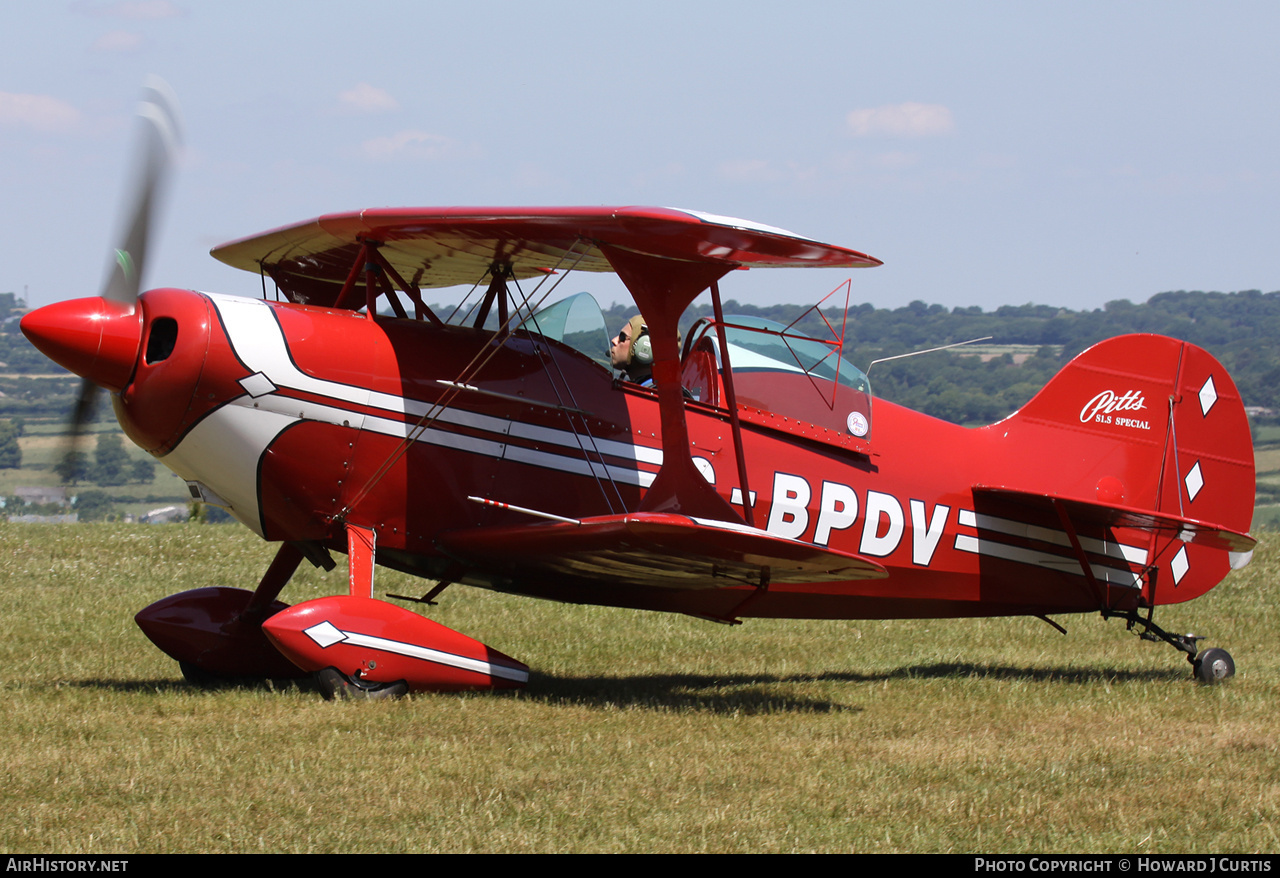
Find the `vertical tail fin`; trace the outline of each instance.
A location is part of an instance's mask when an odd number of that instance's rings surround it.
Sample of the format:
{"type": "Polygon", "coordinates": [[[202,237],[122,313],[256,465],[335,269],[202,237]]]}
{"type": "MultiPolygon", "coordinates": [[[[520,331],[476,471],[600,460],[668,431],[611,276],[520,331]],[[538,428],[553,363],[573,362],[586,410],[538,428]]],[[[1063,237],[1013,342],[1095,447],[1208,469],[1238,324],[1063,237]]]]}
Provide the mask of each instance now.
{"type": "MultiPolygon", "coordinates": [[[[1157,335],[1127,335],[1105,341],[1078,355],[1025,407],[992,429],[1002,429],[1019,455],[1028,483],[1050,495],[1121,508],[1159,513],[1159,518],[1204,522],[1219,530],[1243,533],[1251,524],[1255,491],[1253,451],[1250,430],[1239,393],[1224,367],[1209,352],[1188,343],[1157,335]]],[[[1199,596],[1214,586],[1230,569],[1247,563],[1247,557],[1209,544],[1182,541],[1166,527],[1148,531],[1148,571],[1143,584],[1144,597],[1152,604],[1181,602],[1199,596]]]]}

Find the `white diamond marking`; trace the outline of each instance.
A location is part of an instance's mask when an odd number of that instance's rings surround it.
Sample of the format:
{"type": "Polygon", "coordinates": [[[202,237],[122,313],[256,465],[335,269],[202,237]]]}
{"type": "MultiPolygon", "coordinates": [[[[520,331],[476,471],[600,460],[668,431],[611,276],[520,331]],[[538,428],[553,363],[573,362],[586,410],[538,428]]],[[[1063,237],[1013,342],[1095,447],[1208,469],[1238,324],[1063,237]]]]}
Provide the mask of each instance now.
{"type": "Polygon", "coordinates": [[[327,620],[305,629],[304,633],[323,649],[347,639],[347,635],[327,620]]]}
{"type": "Polygon", "coordinates": [[[1189,563],[1187,557],[1186,548],[1184,544],[1179,550],[1170,563],[1171,570],[1174,578],[1175,587],[1181,580],[1185,576],[1189,569],[1189,563]]]}
{"type": "Polygon", "coordinates": [[[259,371],[238,381],[245,391],[252,397],[256,398],[273,391],[277,388],[270,379],[263,373],[259,371]]]}
{"type": "Polygon", "coordinates": [[[1197,461],[1187,475],[1184,480],[1188,495],[1189,500],[1194,501],[1198,493],[1204,485],[1204,481],[1199,462],[1197,461]]]}
{"type": "Polygon", "coordinates": [[[1212,374],[1210,375],[1200,390],[1198,395],[1202,410],[1202,416],[1206,416],[1217,400],[1217,396],[1212,374]]]}

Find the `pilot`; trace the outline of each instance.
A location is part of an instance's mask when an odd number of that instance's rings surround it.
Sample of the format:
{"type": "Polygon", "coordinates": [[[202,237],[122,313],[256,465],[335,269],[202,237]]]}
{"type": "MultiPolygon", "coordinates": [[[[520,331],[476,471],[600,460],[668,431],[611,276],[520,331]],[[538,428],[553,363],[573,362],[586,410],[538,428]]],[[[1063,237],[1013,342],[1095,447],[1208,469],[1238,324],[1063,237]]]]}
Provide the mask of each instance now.
{"type": "Polygon", "coordinates": [[[653,351],[648,329],[641,315],[636,315],[626,324],[612,340],[610,350],[610,357],[613,367],[621,371],[625,380],[648,387],[654,386],[652,375],[653,351]]]}

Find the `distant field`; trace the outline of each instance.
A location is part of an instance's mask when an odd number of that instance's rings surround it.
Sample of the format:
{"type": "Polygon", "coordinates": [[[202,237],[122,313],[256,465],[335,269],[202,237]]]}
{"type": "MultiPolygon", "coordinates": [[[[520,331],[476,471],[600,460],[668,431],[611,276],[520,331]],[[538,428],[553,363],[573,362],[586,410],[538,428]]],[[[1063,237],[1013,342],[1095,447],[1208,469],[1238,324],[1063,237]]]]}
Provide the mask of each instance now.
{"type": "MultiPolygon", "coordinates": [[[[1273,531],[1280,530],[1280,505],[1270,504],[1255,507],[1253,522],[1251,526],[1251,531],[1261,533],[1265,531],[1273,531]]],[[[1267,538],[1274,535],[1261,534],[1267,538]]]]}
{"type": "Polygon", "coordinates": [[[1255,444],[1255,462],[1257,493],[1252,529],[1259,531],[1280,529],[1280,485],[1280,445],[1274,444],[1280,437],[1280,431],[1276,435],[1276,439],[1264,440],[1262,436],[1270,434],[1271,430],[1265,427],[1258,430],[1258,444],[1255,444]]]}
{"type": "MultiPolygon", "coordinates": [[[[1185,659],[1094,617],[1060,617],[1069,637],[1034,619],[882,622],[750,621],[736,628],[667,615],[553,604],[453,586],[428,615],[530,663],[535,673],[524,693],[420,696],[393,703],[327,703],[311,690],[192,691],[130,621],[141,606],[182,588],[254,584],[273,552],[238,526],[1,525],[0,688],[3,692],[0,848],[10,852],[844,852],[1117,852],[1150,854],[1276,851],[1280,846],[1280,657],[1280,551],[1264,545],[1251,565],[1198,601],[1157,611],[1156,620],[1175,630],[1205,633],[1234,654],[1240,675],[1226,687],[1195,686],[1185,659]]],[[[344,573],[303,570],[283,596],[292,602],[343,590],[344,573]]],[[[377,590],[417,593],[424,583],[379,570],[377,590]]]]}
{"type": "Polygon", "coordinates": [[[1255,467],[1258,474],[1280,472],[1280,446],[1268,445],[1255,447],[1255,467]]]}
{"type": "MultiPolygon", "coordinates": [[[[65,433],[66,425],[60,422],[27,422],[24,434],[18,441],[22,452],[22,467],[18,469],[0,469],[0,496],[12,496],[18,486],[55,487],[63,485],[53,468],[71,448],[71,438],[65,433]]],[[[117,510],[122,513],[142,514],[158,506],[187,503],[189,494],[183,481],[157,461],[155,477],[148,483],[130,483],[122,486],[104,487],[87,483],[69,486],[74,494],[77,490],[102,490],[114,497],[156,497],[153,501],[120,502],[117,510]]],[[[98,436],[108,432],[121,432],[114,422],[90,425],[76,446],[86,454],[93,455],[98,436]]],[[[155,460],[125,438],[124,446],[130,460],[155,460]]]]}
{"type": "MultiPolygon", "coordinates": [[[[985,362],[1009,354],[1015,363],[1021,364],[1038,353],[1042,346],[1035,345],[1015,344],[999,345],[978,343],[951,349],[953,353],[959,356],[974,356],[979,357],[985,362]]],[[[1063,345],[1048,345],[1047,347],[1058,357],[1061,353],[1063,345]]]]}

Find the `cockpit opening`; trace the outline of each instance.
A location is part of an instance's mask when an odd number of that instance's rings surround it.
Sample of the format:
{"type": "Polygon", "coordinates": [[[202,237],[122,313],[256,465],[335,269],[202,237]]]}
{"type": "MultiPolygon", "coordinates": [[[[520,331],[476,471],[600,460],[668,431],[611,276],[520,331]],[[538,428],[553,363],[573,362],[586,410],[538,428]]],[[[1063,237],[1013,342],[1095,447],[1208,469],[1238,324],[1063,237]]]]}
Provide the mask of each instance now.
{"type": "MultiPolygon", "coordinates": [[[[738,404],[766,413],[786,416],[866,441],[870,434],[872,398],[868,376],[842,355],[838,346],[791,332],[784,325],[759,317],[727,316],[723,326],[738,404]]],[[[583,292],[554,303],[524,320],[522,330],[569,346],[609,370],[610,333],[599,305],[591,294],[583,292]]],[[[682,358],[682,382],[688,398],[716,408],[726,407],[717,325],[705,317],[694,324],[684,342],[682,358]]]]}
{"type": "MultiPolygon", "coordinates": [[[[781,324],[759,317],[725,316],[723,327],[738,403],[766,413],[781,414],[861,439],[869,439],[871,419],[871,390],[867,375],[842,356],[837,346],[793,333],[781,324]]],[[[684,346],[682,379],[695,398],[714,406],[723,406],[723,381],[718,333],[714,321],[704,318],[694,325],[684,346]]]]}

